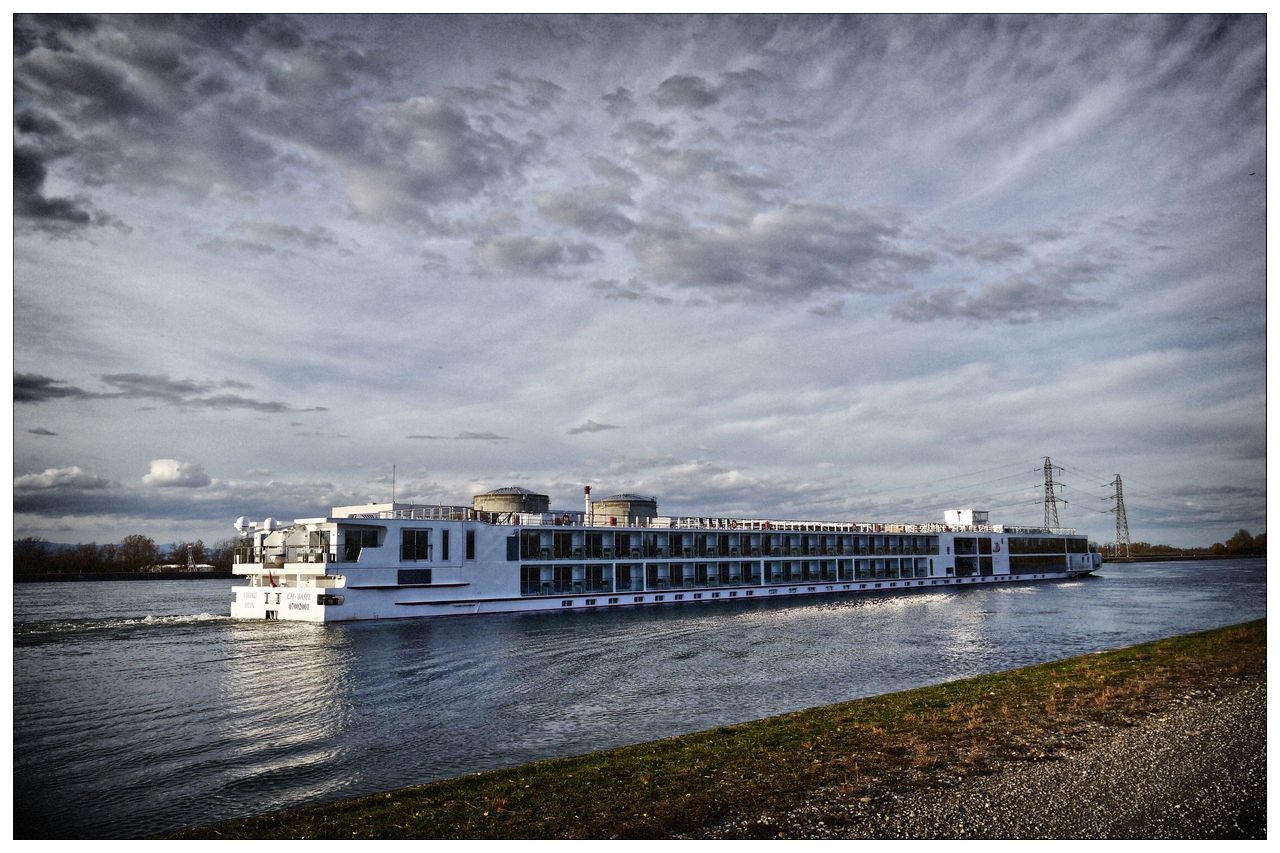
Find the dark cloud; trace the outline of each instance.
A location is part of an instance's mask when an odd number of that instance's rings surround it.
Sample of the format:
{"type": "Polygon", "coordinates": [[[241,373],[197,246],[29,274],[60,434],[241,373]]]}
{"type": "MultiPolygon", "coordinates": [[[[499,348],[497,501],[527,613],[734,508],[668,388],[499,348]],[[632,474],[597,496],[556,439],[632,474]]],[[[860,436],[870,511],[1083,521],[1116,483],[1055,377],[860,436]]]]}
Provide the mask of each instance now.
{"type": "Polygon", "coordinates": [[[726,95],[743,91],[756,92],[767,79],[765,75],[753,68],[738,72],[731,72],[721,75],[721,85],[713,86],[700,76],[692,75],[674,75],[664,80],[653,95],[653,99],[662,109],[679,108],[698,110],[718,104],[726,95]]]}
{"type": "Polygon", "coordinates": [[[653,145],[671,141],[674,137],[674,132],[669,125],[657,125],[648,121],[638,120],[625,123],[613,134],[616,139],[628,140],[646,145],[653,145]]]}
{"type": "Polygon", "coordinates": [[[35,403],[58,399],[92,397],[93,395],[75,386],[66,386],[66,380],[60,380],[38,374],[15,373],[13,379],[15,402],[35,403]]]}
{"type": "Polygon", "coordinates": [[[537,195],[536,202],[539,214],[548,221],[573,227],[586,233],[602,237],[623,237],[635,229],[635,222],[618,211],[618,206],[631,204],[630,194],[614,185],[595,185],[582,187],[563,193],[548,192],[537,195]]]}
{"type": "Polygon", "coordinates": [[[615,91],[601,96],[601,100],[605,101],[606,105],[605,109],[612,116],[616,118],[629,112],[636,106],[632,97],[633,93],[624,87],[617,87],[615,91]]]}
{"type": "Polygon", "coordinates": [[[763,202],[761,191],[778,188],[781,183],[775,179],[734,171],[716,171],[701,175],[697,181],[706,188],[746,205],[757,205],[763,202]]]}
{"type": "Polygon", "coordinates": [[[504,436],[491,432],[478,432],[464,431],[455,436],[451,437],[439,435],[423,434],[406,435],[406,439],[447,440],[463,441],[476,440],[480,440],[499,441],[510,440],[510,437],[504,436]]]}
{"type": "Polygon", "coordinates": [[[544,276],[556,274],[561,268],[584,264],[600,256],[600,249],[589,243],[563,244],[553,238],[543,237],[513,236],[478,242],[474,248],[475,256],[483,265],[519,274],[544,276]]]}
{"type": "Polygon", "coordinates": [[[27,432],[34,435],[51,436],[56,436],[56,433],[42,427],[36,427],[38,428],[28,429],[27,432]]]}
{"type": "Polygon", "coordinates": [[[590,283],[588,287],[607,300],[644,301],[650,301],[659,304],[672,304],[672,299],[652,292],[648,285],[637,278],[632,278],[624,285],[619,283],[615,280],[597,280],[590,283]]]}
{"type": "Polygon", "coordinates": [[[441,89],[445,96],[460,103],[501,107],[509,110],[539,112],[549,109],[562,99],[564,92],[563,88],[547,80],[535,77],[524,77],[505,70],[495,73],[493,81],[484,87],[468,87],[448,86],[441,89]]]}
{"type": "Polygon", "coordinates": [[[1016,277],[985,284],[975,294],[959,287],[946,287],[903,297],[891,310],[893,316],[906,321],[918,323],[958,319],[971,321],[1016,324],[1063,319],[1074,314],[1105,307],[1108,303],[1074,293],[1072,285],[1061,282],[1033,282],[1016,277]]]}
{"type": "MultiPolygon", "coordinates": [[[[108,214],[99,214],[88,199],[48,198],[40,191],[53,162],[87,188],[111,183],[131,191],[169,189],[196,198],[214,194],[255,193],[286,184],[301,173],[333,168],[341,174],[353,211],[369,218],[424,218],[428,206],[472,197],[493,183],[513,176],[544,144],[530,132],[518,143],[500,133],[494,116],[469,112],[481,108],[538,112],[550,108],[563,96],[560,87],[544,79],[499,71],[487,87],[442,89],[436,94],[370,102],[365,84],[387,84],[392,69],[378,49],[362,49],[303,32],[287,20],[248,17],[231,20],[101,18],[84,27],[51,20],[36,23],[15,60],[15,129],[27,134],[61,128],[59,150],[23,145],[15,159],[15,213],[22,223],[67,229],[114,221],[108,214]]],[[[238,246],[249,251],[267,244],[248,242],[238,246]]]]}
{"type": "Polygon", "coordinates": [[[14,373],[14,402],[40,403],[58,399],[153,399],[186,408],[233,409],[247,409],[269,413],[278,413],[296,411],[328,411],[323,407],[298,410],[285,403],[259,400],[230,393],[210,393],[220,389],[231,388],[246,389],[252,387],[235,379],[219,382],[197,381],[192,379],[172,380],[165,374],[124,373],[101,375],[102,382],[116,390],[109,392],[89,392],[74,386],[66,386],[66,382],[37,374],[14,373]]]}
{"type": "Polygon", "coordinates": [[[635,172],[615,164],[603,156],[597,155],[591,155],[588,160],[594,174],[604,180],[613,181],[628,185],[636,184],[640,178],[635,172]]]}
{"type": "Polygon", "coordinates": [[[617,425],[597,423],[589,419],[580,426],[569,429],[566,433],[571,435],[611,430],[622,429],[617,425]]]}
{"type": "Polygon", "coordinates": [[[228,226],[227,235],[216,237],[197,246],[207,251],[217,252],[227,250],[249,252],[255,254],[272,254],[297,250],[314,250],[322,248],[336,248],[340,245],[337,236],[323,226],[315,225],[308,229],[267,219],[241,219],[228,226]]]}
{"type": "Polygon", "coordinates": [[[695,109],[701,109],[718,103],[722,96],[720,89],[709,86],[703,78],[692,75],[674,75],[661,83],[653,96],[654,101],[662,108],[681,107],[695,109]]]}
{"type": "Polygon", "coordinates": [[[968,245],[955,248],[951,250],[954,254],[970,257],[978,261],[991,263],[1002,262],[1026,256],[1028,252],[1027,247],[1011,238],[995,237],[987,237],[968,245]]]}
{"type": "Polygon", "coordinates": [[[637,152],[634,156],[634,162],[645,171],[663,178],[674,181],[686,180],[715,167],[732,166],[723,162],[715,151],[707,149],[678,149],[659,146],[655,146],[637,152]]]}
{"type": "Polygon", "coordinates": [[[108,480],[74,466],[14,478],[14,513],[59,518],[74,516],[106,516],[121,519],[144,519],[149,523],[167,519],[222,524],[230,536],[232,520],[239,516],[288,518],[326,515],[332,507],[364,503],[371,497],[365,491],[339,488],[326,481],[223,482],[211,479],[203,485],[195,486],[206,477],[199,465],[179,462],[172,472],[174,478],[188,482],[145,483],[140,479],[129,484],[108,480]]]}
{"type": "MultiPolygon", "coordinates": [[[[43,187],[47,174],[44,155],[31,147],[14,146],[13,192],[14,196],[14,217],[18,223],[48,230],[63,230],[92,224],[95,220],[95,211],[83,200],[74,200],[66,198],[48,198],[43,193],[43,187]]],[[[102,224],[109,220],[98,214],[98,223],[102,224]]]]}
{"type": "Polygon", "coordinates": [[[643,223],[630,245],[648,277],[682,287],[699,289],[717,299],[747,300],[806,297],[821,291],[884,292],[908,287],[912,277],[929,269],[936,262],[933,253],[909,246],[899,216],[876,209],[853,211],[838,205],[794,200],[783,207],[714,228],[694,226],[678,216],[653,217],[643,223]]]}

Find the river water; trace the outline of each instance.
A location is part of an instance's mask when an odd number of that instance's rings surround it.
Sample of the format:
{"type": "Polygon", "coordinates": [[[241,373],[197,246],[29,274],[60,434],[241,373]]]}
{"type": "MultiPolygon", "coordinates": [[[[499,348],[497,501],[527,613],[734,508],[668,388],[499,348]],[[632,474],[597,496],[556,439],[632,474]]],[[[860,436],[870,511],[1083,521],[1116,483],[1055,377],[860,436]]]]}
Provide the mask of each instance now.
{"type": "Polygon", "coordinates": [[[529,762],[637,743],[821,705],[997,671],[1265,617],[1265,559],[1245,560],[1107,565],[1093,578],[866,597],[761,600],[627,610],[424,619],[324,625],[230,620],[228,581],[196,580],[14,585],[13,713],[14,832],[17,839],[135,837],[529,762]]]}

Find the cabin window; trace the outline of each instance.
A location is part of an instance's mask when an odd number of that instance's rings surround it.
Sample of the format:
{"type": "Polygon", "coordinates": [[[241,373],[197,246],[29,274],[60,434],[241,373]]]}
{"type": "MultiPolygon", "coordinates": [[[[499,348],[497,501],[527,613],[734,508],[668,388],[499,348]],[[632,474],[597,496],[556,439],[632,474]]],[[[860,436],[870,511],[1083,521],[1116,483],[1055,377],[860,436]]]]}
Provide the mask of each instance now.
{"type": "Polygon", "coordinates": [[[374,548],[379,547],[378,530],[371,528],[346,528],[344,532],[344,547],[343,560],[351,562],[357,561],[363,548],[374,548]]]}
{"type": "Polygon", "coordinates": [[[465,543],[466,547],[465,556],[466,560],[475,560],[475,530],[467,530],[465,533],[465,543]]]}
{"type": "Polygon", "coordinates": [[[534,530],[522,530],[520,533],[520,559],[549,559],[550,555],[549,551],[545,556],[541,553],[541,535],[540,531],[534,530]]]}
{"type": "Polygon", "coordinates": [[[1009,552],[1013,554],[1062,554],[1066,552],[1065,540],[1057,537],[1009,537],[1009,552]]]}
{"type": "Polygon", "coordinates": [[[573,581],[573,566],[569,565],[556,565],[553,570],[553,579],[554,591],[558,593],[571,592],[573,581]]]}
{"type": "Polygon", "coordinates": [[[405,561],[429,561],[431,557],[431,529],[402,529],[402,539],[400,560],[405,561]]]}
{"type": "Polygon", "coordinates": [[[442,550],[441,551],[441,561],[449,561],[449,530],[442,530],[441,541],[442,550]]]}
{"type": "Polygon", "coordinates": [[[542,590],[542,575],[543,567],[536,565],[521,565],[521,595],[536,595],[551,592],[549,582],[546,590],[542,590]]]}
{"type": "Polygon", "coordinates": [[[615,591],[631,591],[633,588],[633,576],[635,579],[637,589],[639,585],[638,571],[633,573],[633,566],[620,564],[615,567],[616,580],[615,585],[615,591]]]}
{"type": "Polygon", "coordinates": [[[605,567],[601,565],[586,565],[584,572],[585,591],[590,592],[612,592],[612,578],[606,578],[605,571],[605,567]]]}

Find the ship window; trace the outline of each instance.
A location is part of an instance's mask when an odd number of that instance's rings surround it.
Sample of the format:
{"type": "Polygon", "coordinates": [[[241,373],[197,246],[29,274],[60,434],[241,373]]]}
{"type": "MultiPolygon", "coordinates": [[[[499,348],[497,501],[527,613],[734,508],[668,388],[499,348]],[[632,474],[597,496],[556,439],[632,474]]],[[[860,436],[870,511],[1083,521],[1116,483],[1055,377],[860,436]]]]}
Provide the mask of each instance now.
{"type": "Polygon", "coordinates": [[[343,560],[348,561],[358,561],[362,548],[374,548],[379,547],[378,536],[378,530],[371,528],[346,528],[344,532],[344,547],[343,560]]]}
{"type": "Polygon", "coordinates": [[[466,547],[465,558],[468,560],[475,560],[475,530],[467,530],[465,533],[466,541],[465,543],[466,547]]]}
{"type": "Polygon", "coordinates": [[[521,595],[536,595],[541,593],[541,567],[536,565],[521,565],[521,595]]]}
{"type": "MultiPolygon", "coordinates": [[[[421,530],[409,529],[402,529],[401,561],[429,561],[431,557],[430,529],[421,530]]],[[[352,532],[348,532],[348,542],[350,542],[352,532]]]]}
{"type": "Polygon", "coordinates": [[[426,569],[400,569],[397,573],[397,583],[402,585],[432,584],[432,569],[428,568],[426,569]]]}
{"type": "Polygon", "coordinates": [[[1063,554],[1066,550],[1065,539],[1052,537],[1009,537],[1009,552],[1013,554],[1063,554]]]}
{"type": "Polygon", "coordinates": [[[441,555],[441,561],[449,561],[449,530],[442,530],[441,541],[442,548],[441,555]]]}

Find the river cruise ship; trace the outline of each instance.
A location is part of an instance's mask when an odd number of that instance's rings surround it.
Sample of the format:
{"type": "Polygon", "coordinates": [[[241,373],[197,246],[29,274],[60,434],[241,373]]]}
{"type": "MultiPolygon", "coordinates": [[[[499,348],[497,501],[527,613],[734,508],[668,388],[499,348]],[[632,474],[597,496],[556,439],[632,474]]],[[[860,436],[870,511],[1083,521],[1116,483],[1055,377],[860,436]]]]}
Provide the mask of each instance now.
{"type": "Polygon", "coordinates": [[[1066,578],[1089,574],[1102,565],[1099,550],[1073,529],[989,525],[985,511],[947,510],[942,523],[908,524],[659,516],[655,498],[625,494],[594,501],[586,488],[584,511],[552,512],[547,496],[514,486],[475,496],[472,507],[388,503],[334,508],[331,516],[290,522],[237,520],[241,540],[232,571],[248,578],[248,585],[234,587],[231,614],[234,618],[297,620],[318,622],[507,612],[647,606],[791,596],[896,592],[1066,578]]]}

